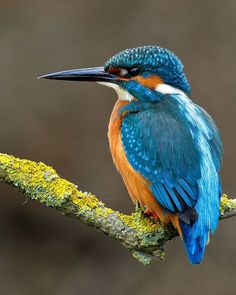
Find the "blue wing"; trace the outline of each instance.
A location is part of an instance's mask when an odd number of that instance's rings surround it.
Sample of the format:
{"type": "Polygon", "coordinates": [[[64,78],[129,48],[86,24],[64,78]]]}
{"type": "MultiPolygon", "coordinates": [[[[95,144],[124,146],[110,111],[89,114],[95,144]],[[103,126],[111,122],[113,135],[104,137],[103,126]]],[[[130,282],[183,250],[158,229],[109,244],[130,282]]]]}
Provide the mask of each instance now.
{"type": "MultiPolygon", "coordinates": [[[[201,177],[200,166],[200,152],[186,120],[185,120],[175,111],[173,107],[156,104],[145,109],[128,113],[124,118],[122,123],[121,130],[122,140],[126,155],[128,160],[134,169],[147,179],[149,180],[151,189],[155,197],[159,204],[168,211],[172,213],[178,213],[183,220],[188,223],[191,221],[191,216],[196,219],[196,215],[190,209],[195,207],[198,197],[198,181],[201,177]]],[[[216,166],[219,167],[221,150],[218,130],[216,128],[212,119],[204,110],[199,107],[198,110],[204,117],[205,123],[212,132],[208,139],[211,147],[213,160],[216,166]]]]}

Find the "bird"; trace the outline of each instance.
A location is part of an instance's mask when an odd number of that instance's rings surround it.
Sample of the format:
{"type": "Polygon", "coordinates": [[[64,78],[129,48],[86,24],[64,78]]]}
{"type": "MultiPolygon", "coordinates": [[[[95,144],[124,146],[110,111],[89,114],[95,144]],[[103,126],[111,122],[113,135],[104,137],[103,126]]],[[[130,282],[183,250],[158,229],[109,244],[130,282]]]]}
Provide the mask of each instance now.
{"type": "Polygon", "coordinates": [[[116,54],[107,60],[103,66],[90,68],[76,69],[51,73],[39,78],[75,81],[92,81],[113,88],[116,92],[118,97],[111,114],[108,129],[109,144],[114,164],[121,175],[128,192],[134,204],[139,205],[145,214],[152,217],[163,224],[172,223],[177,230],[183,242],[190,264],[200,264],[203,260],[206,247],[210,240],[210,234],[214,233],[217,227],[220,214],[221,180],[219,175],[223,156],[223,147],[219,131],[212,117],[200,106],[191,100],[191,88],[185,73],[183,63],[171,50],[154,45],[126,49],[116,54]]]}

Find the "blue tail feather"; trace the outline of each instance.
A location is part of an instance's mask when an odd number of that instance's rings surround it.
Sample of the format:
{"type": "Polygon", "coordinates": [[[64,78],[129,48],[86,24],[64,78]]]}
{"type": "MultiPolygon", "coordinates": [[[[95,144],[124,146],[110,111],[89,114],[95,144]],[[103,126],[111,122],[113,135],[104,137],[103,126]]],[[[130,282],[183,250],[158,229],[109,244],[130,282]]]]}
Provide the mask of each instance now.
{"type": "Polygon", "coordinates": [[[197,264],[201,263],[204,257],[205,249],[208,241],[209,235],[209,231],[205,229],[202,234],[201,236],[195,237],[194,237],[196,233],[194,233],[192,224],[187,224],[181,221],[181,226],[183,233],[183,240],[184,244],[188,257],[189,261],[193,264],[197,264]]]}
{"type": "Polygon", "coordinates": [[[205,250],[210,234],[213,234],[217,226],[219,218],[219,209],[220,205],[219,192],[221,189],[219,182],[219,178],[217,174],[214,175],[214,169],[212,169],[212,174],[207,174],[211,177],[206,178],[202,178],[198,183],[199,189],[199,198],[197,203],[195,209],[198,214],[198,219],[192,223],[188,224],[181,220],[180,221],[181,229],[182,227],[184,245],[189,259],[192,264],[197,264],[201,263],[204,257],[205,250]]]}

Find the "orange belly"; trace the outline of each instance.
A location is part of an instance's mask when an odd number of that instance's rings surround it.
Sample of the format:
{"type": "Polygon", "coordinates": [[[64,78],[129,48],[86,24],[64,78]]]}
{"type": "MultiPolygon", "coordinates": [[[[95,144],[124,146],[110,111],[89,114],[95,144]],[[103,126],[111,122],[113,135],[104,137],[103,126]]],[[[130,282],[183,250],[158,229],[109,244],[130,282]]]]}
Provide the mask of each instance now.
{"type": "Polygon", "coordinates": [[[120,128],[122,120],[123,115],[119,113],[120,109],[128,103],[127,101],[118,100],[115,105],[110,119],[108,130],[108,136],[110,147],[111,152],[114,163],[117,169],[121,175],[125,184],[129,194],[134,203],[138,201],[143,209],[147,209],[154,217],[158,216],[162,223],[167,223],[171,221],[178,231],[181,237],[182,233],[179,223],[179,217],[175,214],[163,214],[163,209],[157,202],[150,189],[150,185],[148,181],[142,175],[135,171],[129,163],[126,156],[124,151],[123,146],[121,139],[120,128]]]}

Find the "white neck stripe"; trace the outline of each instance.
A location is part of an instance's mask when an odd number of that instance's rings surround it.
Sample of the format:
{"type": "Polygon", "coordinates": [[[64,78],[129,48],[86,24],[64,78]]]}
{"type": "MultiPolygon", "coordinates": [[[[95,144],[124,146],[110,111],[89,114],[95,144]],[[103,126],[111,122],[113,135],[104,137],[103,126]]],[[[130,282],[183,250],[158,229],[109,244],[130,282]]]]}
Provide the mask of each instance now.
{"type": "Polygon", "coordinates": [[[181,90],[170,85],[166,84],[160,84],[154,89],[157,91],[163,94],[179,94],[183,96],[186,96],[186,94],[181,90]]]}

